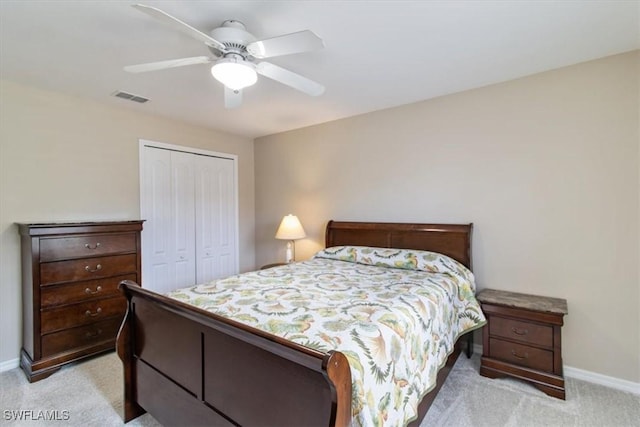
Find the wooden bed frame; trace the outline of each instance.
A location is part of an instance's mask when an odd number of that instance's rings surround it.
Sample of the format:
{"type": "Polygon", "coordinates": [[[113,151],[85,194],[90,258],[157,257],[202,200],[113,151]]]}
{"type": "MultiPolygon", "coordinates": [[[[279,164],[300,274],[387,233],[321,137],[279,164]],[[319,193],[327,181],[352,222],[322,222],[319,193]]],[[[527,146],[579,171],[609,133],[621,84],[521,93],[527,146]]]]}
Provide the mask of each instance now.
{"type": "MultiPolygon", "coordinates": [[[[351,422],[351,375],[346,357],[340,352],[321,353],[270,334],[144,289],[130,281],[123,281],[120,286],[128,301],[128,309],[117,339],[117,352],[123,363],[125,384],[124,421],[129,421],[147,412],[164,425],[215,425],[220,426],[257,425],[298,426],[349,426],[351,422]]],[[[353,222],[329,221],[326,230],[326,246],[355,245],[430,250],[445,254],[471,268],[471,224],[461,225],[353,222]]],[[[460,353],[461,343],[459,339],[455,350],[439,373],[437,387],[424,397],[420,405],[418,418],[411,425],[419,424],[460,353]]],[[[466,350],[469,357],[472,343],[469,339],[466,350]]]]}

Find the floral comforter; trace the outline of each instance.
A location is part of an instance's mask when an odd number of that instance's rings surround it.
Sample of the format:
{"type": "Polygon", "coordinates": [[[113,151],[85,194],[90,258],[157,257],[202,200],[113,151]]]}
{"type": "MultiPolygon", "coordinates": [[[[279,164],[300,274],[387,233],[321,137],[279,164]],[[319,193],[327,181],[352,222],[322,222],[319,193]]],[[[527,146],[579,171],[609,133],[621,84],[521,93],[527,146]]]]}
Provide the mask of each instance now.
{"type": "Polygon", "coordinates": [[[443,255],[423,251],[342,246],[321,250],[313,259],[284,266],[239,275],[171,292],[171,297],[257,328],[319,351],[339,350],[348,358],[353,382],[353,426],[403,426],[417,417],[417,406],[421,398],[434,387],[438,370],[445,362],[460,334],[482,326],[486,321],[474,296],[474,275],[461,264],[443,255]]]}

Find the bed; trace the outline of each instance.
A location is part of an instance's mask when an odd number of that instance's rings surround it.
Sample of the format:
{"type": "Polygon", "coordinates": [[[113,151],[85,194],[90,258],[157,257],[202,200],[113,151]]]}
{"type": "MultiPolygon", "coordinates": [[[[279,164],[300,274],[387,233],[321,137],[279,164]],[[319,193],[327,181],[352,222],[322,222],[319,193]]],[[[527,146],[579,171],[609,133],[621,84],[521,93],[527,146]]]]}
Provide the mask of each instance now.
{"type": "MultiPolygon", "coordinates": [[[[296,271],[306,271],[303,281],[314,275],[314,268],[339,268],[370,275],[391,274],[403,283],[407,282],[399,274],[424,274],[413,270],[422,262],[430,271],[444,265],[462,273],[451,280],[455,284],[462,282],[471,266],[471,225],[351,222],[329,221],[326,230],[326,249],[311,260],[295,265],[254,272],[176,292],[171,297],[146,290],[129,281],[121,282],[121,289],[128,301],[128,309],[117,339],[117,352],[123,363],[125,382],[124,421],[130,421],[147,411],[164,425],[210,425],[345,426],[363,424],[387,425],[388,411],[365,409],[359,402],[369,400],[370,406],[386,404],[400,413],[407,407],[407,419],[398,423],[418,426],[458,356],[464,341],[455,333],[452,342],[432,345],[424,339],[425,349],[443,358],[436,368],[427,370],[434,382],[424,389],[407,383],[402,375],[395,375],[396,364],[354,367],[354,354],[343,341],[351,341],[347,335],[327,336],[325,329],[308,339],[287,329],[286,310],[273,312],[254,300],[256,289],[274,283],[291,283],[296,271]],[[373,391],[363,392],[364,377],[373,376],[377,391],[386,387],[383,376],[391,378],[389,389],[403,391],[384,394],[380,400],[373,391]],[[428,261],[416,260],[414,254],[429,251],[444,255],[428,261]],[[230,303],[229,289],[244,299],[230,303]],[[253,314],[269,312],[270,318],[251,319],[253,314]],[[254,307],[251,315],[242,312],[242,305],[254,307]],[[404,250],[386,252],[381,248],[400,248],[404,250]],[[392,270],[380,265],[389,262],[394,265],[392,270]],[[419,402],[415,407],[406,403],[413,399],[419,402]],[[374,413],[374,418],[366,418],[369,412],[374,413]],[[243,281],[252,285],[242,288],[243,281]],[[393,365],[394,375],[388,374],[393,365]]],[[[472,350],[471,331],[483,325],[484,319],[470,287],[460,286],[472,295],[463,303],[468,305],[473,322],[465,318],[467,354],[472,350]]],[[[343,274],[342,270],[325,275],[325,286],[336,292],[342,286],[337,278],[343,274]]],[[[404,294],[405,311],[413,311],[412,300],[422,306],[429,305],[429,300],[414,299],[415,290],[404,294]]],[[[271,308],[285,304],[285,293],[270,293],[271,308]]],[[[298,316],[294,320],[302,324],[296,331],[310,329],[308,317],[298,316]]],[[[400,344],[387,344],[386,354],[401,354],[400,344]]],[[[415,360],[422,347],[407,350],[407,361],[415,360]]],[[[291,304],[314,305],[293,298],[291,304]]],[[[357,316],[365,317],[372,314],[366,309],[357,316]]],[[[351,333],[355,341],[362,345],[362,339],[351,333]]],[[[453,303],[463,299],[446,296],[453,303]]],[[[444,311],[449,317],[451,309],[447,306],[444,311]]]]}

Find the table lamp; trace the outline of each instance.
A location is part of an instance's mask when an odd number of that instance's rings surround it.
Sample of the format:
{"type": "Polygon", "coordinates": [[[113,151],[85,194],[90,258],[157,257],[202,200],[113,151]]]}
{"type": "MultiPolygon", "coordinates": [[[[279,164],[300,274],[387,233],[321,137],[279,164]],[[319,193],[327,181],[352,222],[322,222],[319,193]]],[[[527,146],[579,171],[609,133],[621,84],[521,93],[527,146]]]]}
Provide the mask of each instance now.
{"type": "Polygon", "coordinates": [[[276,239],[284,240],[288,240],[286,252],[286,263],[292,263],[295,259],[295,240],[305,238],[306,234],[297,216],[290,214],[285,216],[282,220],[275,236],[276,239]]]}

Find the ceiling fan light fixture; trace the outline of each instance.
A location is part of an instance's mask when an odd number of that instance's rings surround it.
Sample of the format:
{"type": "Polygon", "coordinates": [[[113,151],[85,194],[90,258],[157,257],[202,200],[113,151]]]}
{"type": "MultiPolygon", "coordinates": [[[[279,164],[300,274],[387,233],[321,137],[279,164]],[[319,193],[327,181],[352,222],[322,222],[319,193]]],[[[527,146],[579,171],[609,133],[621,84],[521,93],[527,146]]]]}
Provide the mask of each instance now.
{"type": "Polygon", "coordinates": [[[255,70],[255,66],[251,63],[233,58],[223,58],[218,61],[212,66],[211,71],[213,77],[232,90],[239,90],[257,83],[257,74],[255,70]]]}

